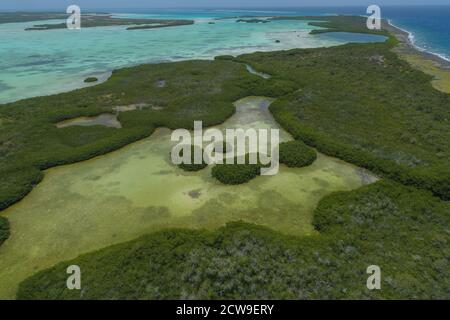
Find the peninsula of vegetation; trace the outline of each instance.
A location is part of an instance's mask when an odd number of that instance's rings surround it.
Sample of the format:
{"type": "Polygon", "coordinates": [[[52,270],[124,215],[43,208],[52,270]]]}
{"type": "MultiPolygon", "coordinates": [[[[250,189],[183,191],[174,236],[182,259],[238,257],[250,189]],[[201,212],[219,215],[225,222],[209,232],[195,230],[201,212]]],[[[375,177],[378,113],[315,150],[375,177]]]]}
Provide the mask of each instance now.
{"type": "Polygon", "coordinates": [[[93,83],[98,81],[98,78],[94,77],[89,77],[85,79],[84,82],[87,83],[93,83]]]}
{"type": "MultiPolygon", "coordinates": [[[[249,153],[245,157],[245,164],[238,164],[238,160],[236,157],[234,160],[234,164],[217,164],[212,170],[212,176],[222,183],[230,185],[237,185],[245,183],[251,180],[260,175],[262,165],[259,163],[251,163],[249,153]]],[[[254,158],[258,159],[254,162],[259,162],[259,156],[257,153],[254,158]]]]}
{"type": "MultiPolygon", "coordinates": [[[[351,44],[330,48],[302,49],[219,57],[212,61],[190,61],[137,66],[115,71],[109,81],[95,86],[57,95],[28,99],[0,106],[0,173],[3,179],[0,189],[0,208],[5,209],[25,197],[41,180],[45,169],[88,159],[107,153],[149,136],[159,127],[192,129],[194,120],[202,120],[205,126],[219,125],[235,113],[234,102],[249,95],[275,98],[269,109],[277,121],[298,142],[281,145],[281,162],[294,168],[312,164],[318,155],[313,149],[368,169],[380,176],[381,181],[354,191],[335,193],[322,199],[315,211],[313,222],[317,235],[300,237],[241,222],[234,222],[214,231],[176,229],[159,231],[135,240],[90,253],[39,272],[22,282],[16,296],[21,299],[178,299],[206,298],[223,299],[420,299],[449,299],[448,284],[444,281],[449,273],[448,255],[450,212],[450,129],[450,95],[433,87],[434,77],[414,68],[399,55],[400,37],[385,24],[382,31],[368,31],[365,18],[345,16],[316,17],[281,17],[272,19],[303,19],[323,28],[312,32],[367,32],[387,36],[385,43],[351,44]],[[99,126],[58,128],[55,124],[72,118],[98,116],[128,106],[127,112],[118,112],[121,129],[99,126]],[[65,288],[66,266],[72,264],[82,266],[85,291],[72,291],[65,288]],[[383,265],[383,290],[368,291],[365,287],[367,265],[383,265]],[[248,72],[247,65],[271,77],[267,79],[248,72]],[[162,78],[165,86],[158,85],[162,78]]],[[[254,177],[254,168],[237,169],[213,167],[223,181],[254,177]]],[[[0,240],[8,235],[6,219],[0,219],[0,240]]]]}

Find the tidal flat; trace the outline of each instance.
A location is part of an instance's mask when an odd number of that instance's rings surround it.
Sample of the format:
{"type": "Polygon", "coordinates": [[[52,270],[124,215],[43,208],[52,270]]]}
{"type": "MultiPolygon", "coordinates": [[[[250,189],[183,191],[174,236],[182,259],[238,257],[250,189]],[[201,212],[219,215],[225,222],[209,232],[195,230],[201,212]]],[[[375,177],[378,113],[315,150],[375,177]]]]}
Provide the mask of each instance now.
{"type": "MultiPolygon", "coordinates": [[[[0,298],[14,298],[19,282],[38,271],[49,267],[59,262],[114,244],[130,240],[156,230],[175,227],[194,229],[213,229],[223,226],[228,222],[241,220],[270,227],[285,234],[303,236],[317,234],[312,225],[313,211],[321,199],[332,192],[354,190],[377,179],[371,174],[357,167],[334,158],[319,154],[317,161],[307,168],[293,169],[282,166],[278,175],[269,177],[260,177],[242,186],[225,186],[213,179],[209,167],[197,173],[187,173],[171,164],[169,154],[171,149],[170,130],[161,128],[148,138],[117,151],[91,160],[47,170],[43,181],[24,199],[4,212],[11,224],[11,237],[0,249],[0,298]]],[[[272,99],[261,97],[249,97],[235,102],[236,114],[216,128],[279,128],[282,142],[292,139],[274,120],[268,109],[272,99]]]]}

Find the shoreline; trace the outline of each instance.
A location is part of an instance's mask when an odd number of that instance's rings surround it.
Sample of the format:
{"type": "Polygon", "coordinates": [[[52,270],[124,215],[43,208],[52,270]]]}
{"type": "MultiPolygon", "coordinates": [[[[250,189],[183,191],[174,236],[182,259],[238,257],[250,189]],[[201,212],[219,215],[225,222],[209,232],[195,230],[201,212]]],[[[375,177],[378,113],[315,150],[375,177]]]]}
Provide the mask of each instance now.
{"type": "Polygon", "coordinates": [[[412,54],[419,55],[423,58],[427,60],[431,60],[436,63],[440,65],[444,70],[450,70],[450,60],[449,60],[440,54],[428,51],[416,45],[413,40],[413,33],[406,30],[393,24],[392,20],[388,19],[390,20],[385,20],[384,27],[387,31],[392,33],[401,44],[403,44],[403,47],[401,47],[401,53],[408,54],[412,54]]]}
{"type": "Polygon", "coordinates": [[[442,61],[450,63],[450,58],[447,58],[445,55],[438,53],[430,51],[415,44],[415,40],[414,39],[415,37],[413,33],[407,30],[396,25],[390,20],[391,19],[387,20],[389,25],[394,28],[399,30],[401,32],[407,34],[407,41],[415,50],[437,57],[442,61]]]}
{"type": "Polygon", "coordinates": [[[383,20],[383,28],[396,38],[399,43],[391,50],[396,53],[400,58],[409,63],[412,67],[425,73],[432,77],[431,82],[432,85],[435,89],[445,93],[450,94],[450,61],[441,56],[441,55],[430,52],[423,49],[414,44],[413,38],[413,34],[410,32],[394,25],[390,20],[383,20]]]}

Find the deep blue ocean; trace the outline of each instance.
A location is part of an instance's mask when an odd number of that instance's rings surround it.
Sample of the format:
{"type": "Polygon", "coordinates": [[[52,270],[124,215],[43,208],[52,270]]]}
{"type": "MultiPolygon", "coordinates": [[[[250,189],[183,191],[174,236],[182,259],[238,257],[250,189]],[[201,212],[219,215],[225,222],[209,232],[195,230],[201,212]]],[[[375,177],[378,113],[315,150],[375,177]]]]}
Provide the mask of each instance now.
{"type": "Polygon", "coordinates": [[[411,33],[412,40],[416,46],[425,50],[439,55],[448,60],[450,59],[450,0],[448,6],[408,7],[386,7],[382,13],[395,25],[411,33]]]}

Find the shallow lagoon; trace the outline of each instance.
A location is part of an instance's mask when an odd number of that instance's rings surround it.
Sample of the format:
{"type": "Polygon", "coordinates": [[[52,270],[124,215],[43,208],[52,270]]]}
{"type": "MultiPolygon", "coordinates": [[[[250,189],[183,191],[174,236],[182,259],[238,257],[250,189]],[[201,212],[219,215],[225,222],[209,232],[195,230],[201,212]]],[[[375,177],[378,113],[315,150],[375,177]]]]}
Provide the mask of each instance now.
{"type": "MultiPolygon", "coordinates": [[[[159,128],[151,137],[104,156],[76,164],[54,168],[46,171],[44,180],[22,201],[3,212],[11,222],[11,236],[0,249],[0,298],[13,298],[19,282],[35,272],[59,262],[109,245],[126,241],[155,230],[168,227],[207,228],[216,228],[230,221],[243,220],[264,225],[288,234],[301,235],[311,235],[315,233],[311,223],[314,209],[320,199],[331,192],[355,189],[376,179],[365,171],[340,160],[319,154],[318,160],[310,167],[293,169],[282,166],[277,176],[259,177],[247,184],[239,186],[224,186],[213,179],[209,167],[197,173],[186,173],[171,164],[169,155],[171,148],[170,138],[171,130],[159,128]]],[[[268,110],[271,99],[254,97],[241,100],[236,104],[237,113],[218,128],[279,128],[268,110]]],[[[281,141],[291,140],[290,135],[280,129],[281,141]]]]}

